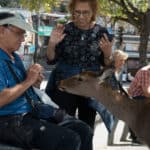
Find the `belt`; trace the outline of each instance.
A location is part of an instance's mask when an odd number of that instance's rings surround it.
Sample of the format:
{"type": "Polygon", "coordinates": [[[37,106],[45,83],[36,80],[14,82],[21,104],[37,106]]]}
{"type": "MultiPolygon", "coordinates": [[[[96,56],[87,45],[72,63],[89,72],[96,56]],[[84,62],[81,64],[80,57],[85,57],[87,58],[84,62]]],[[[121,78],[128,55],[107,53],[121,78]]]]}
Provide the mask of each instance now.
{"type": "Polygon", "coordinates": [[[21,114],[16,114],[12,115],[14,114],[8,115],[2,115],[4,116],[0,115],[0,120],[4,120],[2,119],[6,120],[4,119],[14,118],[23,117],[29,113],[23,113],[21,114]]]}

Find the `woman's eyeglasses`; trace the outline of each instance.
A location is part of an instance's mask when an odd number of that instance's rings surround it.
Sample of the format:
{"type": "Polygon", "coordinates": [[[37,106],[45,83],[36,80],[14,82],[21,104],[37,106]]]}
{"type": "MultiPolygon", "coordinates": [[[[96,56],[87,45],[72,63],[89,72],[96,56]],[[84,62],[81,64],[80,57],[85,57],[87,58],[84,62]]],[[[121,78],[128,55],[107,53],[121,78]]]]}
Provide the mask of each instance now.
{"type": "Polygon", "coordinates": [[[85,10],[83,11],[77,10],[74,11],[74,16],[78,17],[82,16],[81,15],[85,17],[89,17],[91,13],[91,11],[85,10]]]}

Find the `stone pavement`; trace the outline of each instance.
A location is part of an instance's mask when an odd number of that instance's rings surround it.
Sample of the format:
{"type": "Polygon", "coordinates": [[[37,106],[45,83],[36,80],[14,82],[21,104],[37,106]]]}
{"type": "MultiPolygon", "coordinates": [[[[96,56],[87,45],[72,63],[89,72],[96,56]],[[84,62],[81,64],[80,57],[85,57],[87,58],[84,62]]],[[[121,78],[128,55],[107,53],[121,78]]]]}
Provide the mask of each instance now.
{"type": "Polygon", "coordinates": [[[128,138],[127,137],[127,141],[120,141],[121,136],[123,131],[123,129],[125,125],[123,121],[119,121],[119,124],[118,122],[117,127],[115,131],[114,140],[113,145],[109,146],[107,145],[108,137],[108,133],[106,128],[105,127],[104,123],[100,121],[99,120],[96,124],[94,136],[93,142],[94,146],[94,150],[149,150],[147,146],[134,144],[130,142],[128,138]]]}

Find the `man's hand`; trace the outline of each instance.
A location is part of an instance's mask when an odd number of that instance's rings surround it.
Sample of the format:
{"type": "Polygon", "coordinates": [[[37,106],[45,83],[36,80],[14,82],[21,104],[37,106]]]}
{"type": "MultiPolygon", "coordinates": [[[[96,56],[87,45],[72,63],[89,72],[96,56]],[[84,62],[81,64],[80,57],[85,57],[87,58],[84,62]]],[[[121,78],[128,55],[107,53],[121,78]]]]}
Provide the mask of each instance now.
{"type": "Polygon", "coordinates": [[[44,78],[44,75],[40,73],[38,78],[36,82],[36,84],[35,82],[33,86],[37,88],[40,88],[40,86],[44,78]]]}
{"type": "Polygon", "coordinates": [[[41,83],[41,82],[43,78],[42,71],[43,71],[43,67],[39,64],[34,64],[30,66],[27,72],[27,76],[26,80],[30,82],[32,86],[33,85],[36,84],[34,85],[41,83]]]}

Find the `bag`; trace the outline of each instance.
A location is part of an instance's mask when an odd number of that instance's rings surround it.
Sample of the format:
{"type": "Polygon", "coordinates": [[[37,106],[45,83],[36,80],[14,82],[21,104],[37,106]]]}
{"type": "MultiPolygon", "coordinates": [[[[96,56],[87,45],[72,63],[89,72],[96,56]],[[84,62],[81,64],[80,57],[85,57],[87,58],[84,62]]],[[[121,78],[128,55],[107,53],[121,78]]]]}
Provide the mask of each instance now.
{"type": "Polygon", "coordinates": [[[54,102],[52,100],[45,92],[45,91],[40,90],[39,88],[33,87],[33,88],[35,92],[39,97],[41,101],[45,104],[48,104],[54,107],[55,108],[59,108],[59,106],[54,102]]]}
{"type": "Polygon", "coordinates": [[[58,109],[53,107],[53,106],[39,102],[38,104],[38,102],[34,102],[34,107],[32,109],[32,116],[35,118],[47,120],[52,120],[56,122],[57,123],[59,123],[64,120],[66,113],[67,112],[63,109],[58,109]]]}

